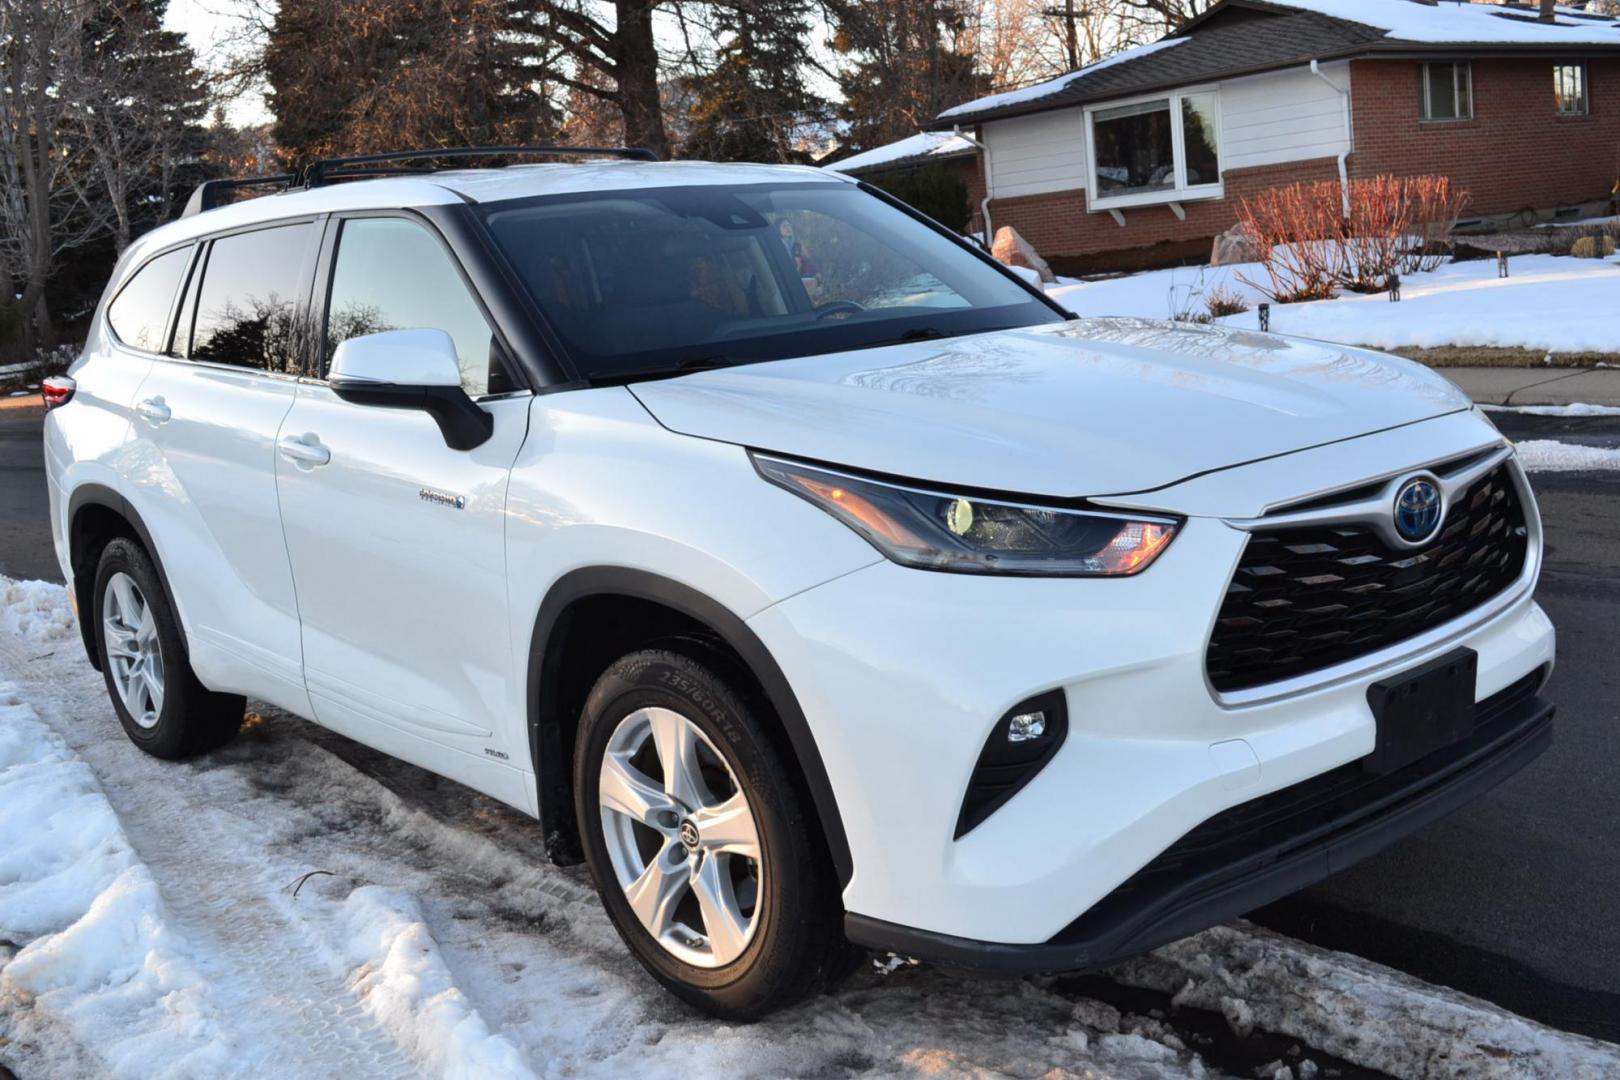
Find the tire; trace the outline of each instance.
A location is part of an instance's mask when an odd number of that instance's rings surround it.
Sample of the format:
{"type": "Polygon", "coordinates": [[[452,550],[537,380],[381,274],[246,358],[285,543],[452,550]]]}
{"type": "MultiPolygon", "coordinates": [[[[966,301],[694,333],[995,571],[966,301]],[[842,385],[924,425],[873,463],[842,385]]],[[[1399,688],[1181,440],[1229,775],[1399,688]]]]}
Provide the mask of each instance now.
{"type": "Polygon", "coordinates": [[[103,551],[96,571],[93,606],[97,649],[109,697],[129,739],[142,750],[162,759],[181,759],[218,747],[233,738],[241,726],[245,705],[243,696],[211,692],[197,680],[188,662],[179,624],[154,564],[141,546],[128,538],[114,538],[103,551]]]}
{"type": "Polygon", "coordinates": [[[833,875],[819,854],[814,827],[776,745],[745,697],[719,674],[725,660],[656,648],[631,653],[612,664],[595,684],[581,712],[574,764],[576,810],[586,859],[608,915],[637,960],[668,990],[701,1011],[727,1020],[752,1020],[812,993],[848,966],[833,875]],[[677,745],[677,722],[690,743],[700,784],[666,780],[665,748],[677,745]],[[639,775],[633,796],[614,777],[624,765],[639,775]],[[747,857],[749,834],[737,813],[739,794],[749,818],[757,857],[747,857]],[[666,892],[634,886],[656,880],[671,882],[668,904],[653,903],[666,892]],[[603,806],[604,786],[612,804],[654,807],[633,815],[603,806]],[[632,904],[632,890],[652,916],[646,921],[632,904]],[[649,878],[655,867],[667,874],[649,878]]]}

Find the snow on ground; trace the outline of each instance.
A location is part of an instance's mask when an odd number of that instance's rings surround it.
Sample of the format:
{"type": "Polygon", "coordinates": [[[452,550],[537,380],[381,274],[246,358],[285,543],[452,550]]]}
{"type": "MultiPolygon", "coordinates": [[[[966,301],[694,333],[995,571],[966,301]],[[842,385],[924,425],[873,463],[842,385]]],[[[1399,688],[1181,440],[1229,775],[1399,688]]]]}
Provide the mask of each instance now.
{"type": "Polygon", "coordinates": [[[1620,449],[1565,443],[1552,440],[1539,439],[1517,442],[1517,448],[1526,468],[1531,471],[1550,471],[1554,472],[1608,470],[1620,470],[1620,449]]]}
{"type": "MultiPolygon", "coordinates": [[[[1062,980],[976,981],[902,963],[871,967],[831,994],[749,1027],[701,1019],[661,991],[624,952],[581,871],[550,868],[532,821],[490,800],[272,709],[250,715],[236,743],[190,763],[165,763],[142,755],[123,737],[98,676],[85,662],[61,587],[0,579],[0,1061],[25,1077],[371,1077],[876,1076],[1161,1078],[1216,1075],[1210,1047],[1184,1042],[1168,1017],[1132,1015],[1073,990],[1062,980]]],[[[1296,1065],[1344,1059],[1409,1076],[1594,1077],[1620,1075],[1620,1048],[1562,1034],[1377,966],[1240,925],[1209,931],[1118,969],[1116,978],[1225,1015],[1239,1032],[1255,1025],[1300,1042],[1296,1065]]]]}
{"type": "Polygon", "coordinates": [[[1572,417],[1620,416],[1620,406],[1612,406],[1581,403],[1573,403],[1561,405],[1512,405],[1480,404],[1481,409],[1492,412],[1516,413],[1541,416],[1572,417]]]}
{"type": "MultiPolygon", "coordinates": [[[[1345,294],[1335,299],[1271,306],[1271,330],[1278,333],[1385,349],[1413,347],[1474,346],[1520,347],[1558,352],[1620,352],[1620,261],[1524,254],[1510,259],[1510,278],[1499,278],[1494,259],[1449,263],[1435,271],[1404,278],[1401,303],[1391,303],[1386,295],[1345,294]]],[[[1265,271],[1257,263],[1236,266],[1179,268],[1047,288],[1050,296],[1080,315],[1125,315],[1159,319],[1206,313],[1203,298],[1218,289],[1241,296],[1252,306],[1249,312],[1220,319],[1223,324],[1257,330],[1259,305],[1266,297],[1242,280],[1266,283],[1265,271]]]]}

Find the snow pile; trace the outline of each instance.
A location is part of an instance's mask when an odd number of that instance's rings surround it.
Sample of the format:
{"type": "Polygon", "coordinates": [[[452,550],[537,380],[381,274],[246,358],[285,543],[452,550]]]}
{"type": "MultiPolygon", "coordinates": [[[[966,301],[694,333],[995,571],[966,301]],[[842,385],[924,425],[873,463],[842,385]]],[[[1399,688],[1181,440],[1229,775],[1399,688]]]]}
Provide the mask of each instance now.
{"type": "MultiPolygon", "coordinates": [[[[1391,303],[1386,295],[1347,294],[1335,299],[1271,306],[1272,332],[1383,349],[1464,346],[1520,347],[1555,352],[1620,352],[1620,321],[1613,314],[1620,302],[1620,264],[1546,254],[1513,257],[1510,278],[1498,278],[1494,259],[1449,263],[1434,271],[1403,278],[1401,303],[1391,303]]],[[[1217,320],[1225,325],[1258,330],[1258,306],[1266,297],[1240,279],[1265,282],[1265,272],[1257,263],[1217,268],[1198,267],[1156,271],[1047,289],[1052,298],[1081,316],[1116,315],[1161,319],[1206,313],[1202,298],[1218,288],[1239,295],[1251,305],[1251,311],[1217,320]]]]}
{"type": "Polygon", "coordinates": [[[1394,1076],[1494,1080],[1595,1080],[1620,1075],[1620,1047],[1547,1028],[1465,995],[1425,983],[1358,957],[1321,949],[1242,923],[1204,932],[1117,967],[1110,973],[1124,983],[1173,993],[1177,1003],[1224,1013],[1234,1028],[1256,1027],[1297,1038],[1324,1052],[1394,1076]]]}
{"type": "Polygon", "coordinates": [[[15,1024],[26,1033],[31,1024],[65,1028],[79,1041],[94,1048],[110,1075],[145,1078],[216,1075],[230,1058],[231,1046],[218,1029],[218,1018],[183,944],[169,927],[155,881],[132,849],[90,769],[35,717],[13,683],[0,682],[0,859],[0,938],[28,942],[0,971],[0,1002],[12,997],[32,1006],[15,1024]]]}
{"type": "Polygon", "coordinates": [[[1526,470],[1555,472],[1572,471],[1610,470],[1620,469],[1620,449],[1564,443],[1552,440],[1526,440],[1515,445],[1526,470]]]}
{"type": "Polygon", "coordinates": [[[76,625],[63,586],[37,581],[16,581],[0,576],[0,633],[8,633],[29,642],[46,643],[69,639],[77,634],[76,625]]]}
{"type": "Polygon", "coordinates": [[[1573,403],[1562,405],[1523,405],[1519,406],[1488,404],[1481,404],[1481,408],[1487,411],[1517,413],[1529,415],[1560,417],[1577,417],[1620,416],[1620,407],[1582,403],[1573,403]]]}
{"type": "Polygon", "coordinates": [[[975,153],[975,146],[966,139],[948,132],[924,132],[857,154],[827,166],[828,170],[846,173],[862,169],[867,169],[912,158],[936,158],[975,153]]]}
{"type": "Polygon", "coordinates": [[[355,966],[350,980],[368,1012],[418,1059],[449,1080],[534,1080],[535,1074],[508,1040],[494,1034],[457,985],[412,898],[374,886],[366,886],[352,892],[345,904],[350,936],[346,959],[355,966]]]}
{"type": "Polygon", "coordinates": [[[1023,88],[985,96],[948,109],[938,114],[941,120],[987,110],[1036,101],[1060,92],[1072,84],[1116,65],[1141,58],[1164,49],[1187,42],[1191,38],[1170,38],[1119,52],[1056,79],[1023,88]]]}
{"type": "Polygon", "coordinates": [[[1432,6],[1405,0],[1275,0],[1279,5],[1381,28],[1392,38],[1404,41],[1436,43],[1452,42],[1555,45],[1601,43],[1620,44],[1620,30],[1613,19],[1598,20],[1575,17],[1570,9],[1561,8],[1557,25],[1550,26],[1536,22],[1534,13],[1524,10],[1508,13],[1519,17],[1506,17],[1496,6],[1445,3],[1432,6]]]}

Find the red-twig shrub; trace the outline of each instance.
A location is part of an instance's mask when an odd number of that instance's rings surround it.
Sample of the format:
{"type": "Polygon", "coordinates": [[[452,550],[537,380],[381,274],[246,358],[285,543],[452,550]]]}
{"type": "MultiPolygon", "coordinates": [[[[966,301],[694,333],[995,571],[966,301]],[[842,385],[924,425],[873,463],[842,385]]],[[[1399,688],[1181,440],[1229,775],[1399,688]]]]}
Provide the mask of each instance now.
{"type": "Polygon", "coordinates": [[[1340,288],[1369,293],[1387,288],[1391,274],[1436,269],[1450,252],[1450,235],[1469,197],[1443,176],[1396,177],[1387,175],[1352,181],[1347,195],[1337,182],[1302,183],[1268,190],[1242,202],[1239,222],[1261,251],[1267,282],[1244,281],[1280,303],[1329,298],[1340,288]]]}

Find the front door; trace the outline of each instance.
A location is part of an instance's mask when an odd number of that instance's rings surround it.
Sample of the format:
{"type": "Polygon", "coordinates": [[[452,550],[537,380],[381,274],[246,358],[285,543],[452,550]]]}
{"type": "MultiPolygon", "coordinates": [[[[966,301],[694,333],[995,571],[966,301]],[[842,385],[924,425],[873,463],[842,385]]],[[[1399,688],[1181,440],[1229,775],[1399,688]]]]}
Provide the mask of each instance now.
{"type": "Polygon", "coordinates": [[[303,383],[281,430],[276,466],[282,519],[301,615],[305,680],[317,719],[326,726],[523,807],[531,803],[525,717],[509,715],[507,693],[519,672],[509,642],[503,519],[510,468],[526,436],[531,395],[513,392],[491,325],[438,235],[416,219],[360,216],[341,222],[329,290],[325,359],[348,337],[406,327],[443,329],[456,341],[464,387],[495,420],[492,438],[470,451],[451,450],[428,413],[345,403],[318,379],[303,383]]]}

